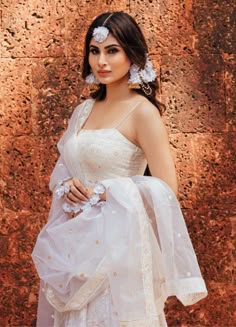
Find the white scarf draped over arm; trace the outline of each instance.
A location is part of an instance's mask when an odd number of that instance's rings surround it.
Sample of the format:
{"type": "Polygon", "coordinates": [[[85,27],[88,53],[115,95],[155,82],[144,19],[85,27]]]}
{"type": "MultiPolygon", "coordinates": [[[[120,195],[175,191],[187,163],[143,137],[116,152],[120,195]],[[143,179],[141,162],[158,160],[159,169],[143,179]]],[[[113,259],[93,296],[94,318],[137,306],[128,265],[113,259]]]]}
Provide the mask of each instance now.
{"type": "MultiPolygon", "coordinates": [[[[207,292],[187,230],[179,204],[172,190],[162,180],[152,177],[135,176],[131,177],[121,177],[100,181],[106,187],[106,203],[102,206],[95,206],[83,212],[71,220],[62,209],[62,199],[53,198],[48,222],[39,234],[32,256],[39,275],[44,285],[44,294],[50,306],[60,312],[75,310],[80,310],[109,284],[114,305],[116,309],[121,326],[154,326],[168,296],[175,295],[185,305],[190,305],[195,303],[206,296],[207,292]]],[[[59,181],[70,176],[84,177],[79,166],[70,167],[63,155],[63,145],[73,132],[81,127],[89,112],[86,108],[88,100],[74,111],[68,128],[58,145],[60,156],[52,175],[50,183],[51,191],[59,181]]],[[[44,313],[49,310],[44,302],[44,313]]]]}

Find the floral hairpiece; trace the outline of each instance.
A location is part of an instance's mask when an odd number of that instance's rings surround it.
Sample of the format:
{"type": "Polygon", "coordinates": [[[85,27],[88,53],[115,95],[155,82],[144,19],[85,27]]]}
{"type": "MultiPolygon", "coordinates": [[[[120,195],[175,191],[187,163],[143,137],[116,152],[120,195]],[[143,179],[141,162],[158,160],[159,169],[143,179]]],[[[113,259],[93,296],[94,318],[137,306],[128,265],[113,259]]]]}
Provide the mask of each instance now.
{"type": "Polygon", "coordinates": [[[132,89],[139,89],[141,88],[146,95],[149,96],[153,93],[152,89],[149,83],[155,81],[155,80],[157,76],[152,64],[148,56],[148,54],[146,54],[146,59],[145,66],[142,70],[138,65],[134,64],[131,65],[129,73],[130,73],[130,77],[128,81],[129,88],[132,89]]]}
{"type": "Polygon", "coordinates": [[[134,83],[142,84],[142,82],[149,83],[149,82],[153,82],[156,78],[156,72],[154,71],[152,63],[149,58],[147,54],[146,61],[144,69],[140,69],[136,64],[131,65],[130,70],[130,76],[129,83],[136,84],[134,83]]]}
{"type": "Polygon", "coordinates": [[[109,33],[109,32],[108,28],[104,26],[99,26],[101,27],[94,28],[93,32],[93,36],[95,40],[96,41],[100,43],[104,42],[106,39],[109,33]]]}
{"type": "Polygon", "coordinates": [[[105,20],[102,25],[103,26],[101,26],[94,28],[93,32],[93,36],[95,40],[96,41],[100,43],[104,42],[108,36],[109,34],[109,29],[105,26],[104,26],[109,19],[113,14],[112,12],[105,20]]]}

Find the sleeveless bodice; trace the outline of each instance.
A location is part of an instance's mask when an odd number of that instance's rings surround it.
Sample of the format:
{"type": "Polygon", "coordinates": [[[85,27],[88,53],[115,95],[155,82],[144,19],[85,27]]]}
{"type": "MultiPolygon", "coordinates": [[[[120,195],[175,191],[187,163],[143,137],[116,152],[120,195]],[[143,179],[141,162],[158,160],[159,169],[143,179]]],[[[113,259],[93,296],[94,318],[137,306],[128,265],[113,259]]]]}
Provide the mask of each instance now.
{"type": "Polygon", "coordinates": [[[136,175],[143,175],[147,163],[142,149],[135,145],[116,129],[114,127],[109,129],[99,129],[95,130],[81,129],[78,133],[74,133],[66,143],[64,149],[64,156],[68,165],[74,173],[75,178],[76,176],[76,171],[75,167],[79,165],[83,175],[84,181],[88,186],[92,186],[101,180],[118,177],[128,177],[136,175]]]}

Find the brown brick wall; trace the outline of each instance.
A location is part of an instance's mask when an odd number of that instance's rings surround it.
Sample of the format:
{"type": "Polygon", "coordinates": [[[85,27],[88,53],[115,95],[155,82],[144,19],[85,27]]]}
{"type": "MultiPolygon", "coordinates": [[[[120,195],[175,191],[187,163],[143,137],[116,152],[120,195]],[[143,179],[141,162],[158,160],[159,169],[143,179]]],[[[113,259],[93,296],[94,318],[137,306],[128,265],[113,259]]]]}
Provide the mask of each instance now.
{"type": "Polygon", "coordinates": [[[169,300],[166,309],[169,327],[203,326],[232,327],[236,325],[234,270],[235,252],[233,241],[236,217],[235,152],[236,148],[235,101],[236,75],[235,57],[236,47],[236,16],[234,0],[54,0],[0,0],[0,19],[0,155],[1,159],[0,174],[1,209],[0,254],[1,269],[0,274],[0,327],[11,326],[32,326],[36,317],[38,280],[30,256],[37,233],[46,221],[50,203],[48,187],[49,176],[57,156],[56,142],[61,134],[74,107],[81,99],[83,86],[79,72],[81,61],[83,40],[89,21],[101,12],[111,10],[125,10],[135,17],[140,24],[147,38],[152,59],[160,75],[162,96],[168,107],[164,118],[167,124],[180,180],[180,199],[189,229],[209,291],[208,298],[191,307],[184,307],[173,298],[169,300]]]}

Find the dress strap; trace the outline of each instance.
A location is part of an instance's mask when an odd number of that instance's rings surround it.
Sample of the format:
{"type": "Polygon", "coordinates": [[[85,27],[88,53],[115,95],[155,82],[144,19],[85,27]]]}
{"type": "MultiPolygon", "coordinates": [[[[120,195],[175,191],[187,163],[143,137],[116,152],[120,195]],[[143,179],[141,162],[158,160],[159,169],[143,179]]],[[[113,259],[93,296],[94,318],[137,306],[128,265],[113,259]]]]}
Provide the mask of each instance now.
{"type": "Polygon", "coordinates": [[[122,118],[120,122],[118,122],[118,124],[114,126],[115,129],[119,128],[132,113],[138,106],[140,103],[139,101],[138,103],[136,103],[134,107],[122,118]]]}

